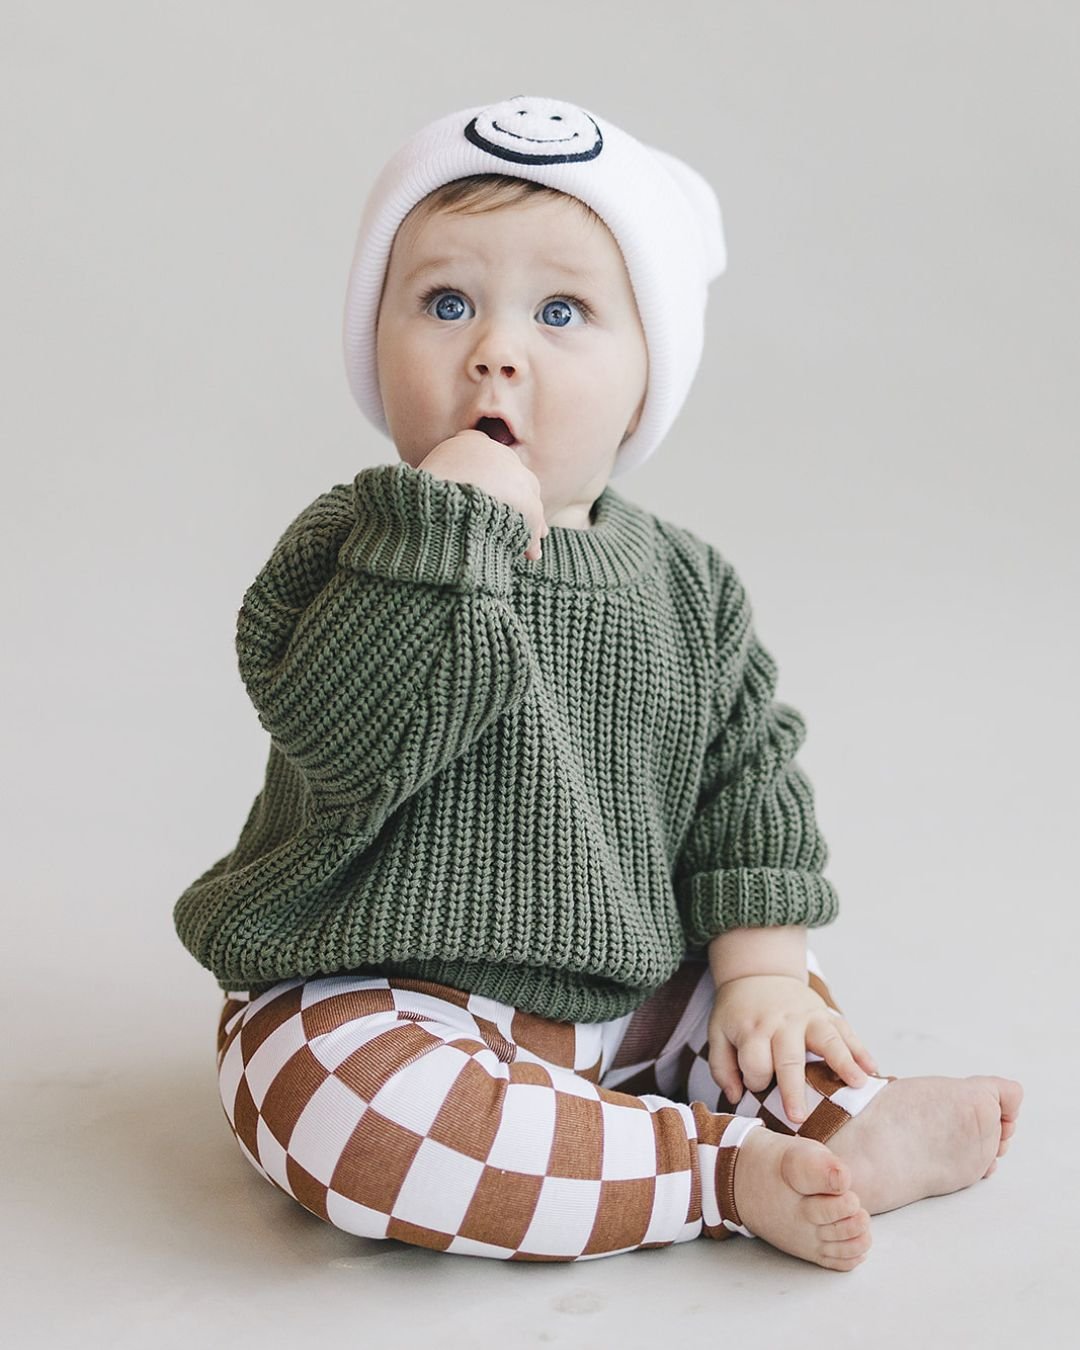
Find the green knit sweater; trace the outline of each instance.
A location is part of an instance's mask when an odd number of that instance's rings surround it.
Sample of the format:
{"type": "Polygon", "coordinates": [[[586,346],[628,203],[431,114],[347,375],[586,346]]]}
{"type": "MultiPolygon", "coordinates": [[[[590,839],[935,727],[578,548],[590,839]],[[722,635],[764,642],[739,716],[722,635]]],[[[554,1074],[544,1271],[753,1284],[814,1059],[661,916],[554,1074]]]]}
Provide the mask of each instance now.
{"type": "Polygon", "coordinates": [[[590,530],[551,527],[539,561],[523,557],[532,535],[524,514],[481,489],[398,463],[368,468],[320,496],[291,523],[242,600],[236,638],[240,675],[270,741],[265,777],[236,845],[183,891],[172,915],[180,940],[224,989],[260,993],[278,980],[348,972],[405,974],[476,992],[552,1019],[601,1022],[633,1010],[672,974],[687,950],[703,954],[711,936],[735,926],[829,924],[838,912],[809,781],[793,757],[806,734],[800,713],[773,698],[778,667],[755,635],[747,593],[717,549],[606,488],[594,505],[590,530]]]}

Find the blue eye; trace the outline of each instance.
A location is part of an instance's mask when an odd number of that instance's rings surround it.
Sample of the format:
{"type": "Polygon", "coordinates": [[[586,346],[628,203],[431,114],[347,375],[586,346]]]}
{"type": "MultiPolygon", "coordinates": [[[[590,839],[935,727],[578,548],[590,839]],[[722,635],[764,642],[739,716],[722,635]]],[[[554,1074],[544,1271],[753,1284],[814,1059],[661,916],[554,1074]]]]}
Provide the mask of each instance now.
{"type": "MultiPolygon", "coordinates": [[[[568,317],[570,312],[567,302],[568,300],[579,308],[583,308],[582,303],[569,296],[564,298],[558,298],[545,302],[541,312],[553,310],[560,314],[565,313],[568,317]]],[[[571,318],[567,317],[564,321],[557,322],[554,326],[561,327],[568,326],[571,318]]]]}
{"type": "MultiPolygon", "coordinates": [[[[438,283],[427,290],[420,296],[420,303],[425,312],[436,297],[446,297],[445,303],[441,298],[435,308],[434,317],[450,321],[462,317],[462,305],[466,303],[460,293],[443,283],[438,283]]],[[[539,312],[544,313],[554,310],[556,314],[568,316],[545,326],[562,327],[570,326],[570,310],[567,302],[579,309],[586,323],[593,318],[593,311],[587,303],[575,295],[567,294],[544,302],[539,312]]]]}
{"type": "Polygon", "coordinates": [[[447,296],[450,302],[448,306],[441,303],[436,307],[437,317],[448,319],[460,317],[460,312],[455,310],[455,304],[460,307],[462,301],[459,294],[442,285],[437,285],[428,289],[421,297],[421,305],[426,309],[432,300],[437,296],[447,296]]]}

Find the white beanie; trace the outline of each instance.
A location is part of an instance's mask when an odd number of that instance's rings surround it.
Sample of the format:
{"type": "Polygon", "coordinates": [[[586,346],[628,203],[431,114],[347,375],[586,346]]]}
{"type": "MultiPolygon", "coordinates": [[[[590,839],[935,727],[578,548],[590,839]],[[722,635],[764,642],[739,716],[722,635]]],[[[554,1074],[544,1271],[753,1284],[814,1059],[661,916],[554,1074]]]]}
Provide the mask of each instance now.
{"type": "Polygon", "coordinates": [[[358,406],[379,431],[390,435],[378,384],[376,353],[376,317],[393,240],[399,226],[414,205],[444,183],[476,174],[495,173],[535,181],[580,199],[602,218],[621,249],[647,342],[649,365],[647,393],[638,426],[622,445],[611,472],[612,479],[644,462],[661,443],[683,404],[701,359],[708,285],[726,269],[726,250],[719,204],[712,187],[700,173],[667,152],[646,145],[608,121],[564,99],[519,95],[503,101],[450,113],[427,125],[402,144],[382,168],[366,201],[347,286],[343,338],[348,382],[358,406]]]}

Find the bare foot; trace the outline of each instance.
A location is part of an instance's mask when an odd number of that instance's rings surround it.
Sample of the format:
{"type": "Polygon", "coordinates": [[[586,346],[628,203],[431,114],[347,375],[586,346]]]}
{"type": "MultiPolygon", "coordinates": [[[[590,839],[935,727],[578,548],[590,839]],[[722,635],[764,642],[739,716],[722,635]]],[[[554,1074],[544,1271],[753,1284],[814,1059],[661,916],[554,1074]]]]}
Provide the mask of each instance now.
{"type": "Polygon", "coordinates": [[[751,1129],[740,1145],[733,1178],[736,1207],[746,1229],[786,1253],[831,1269],[849,1271],[864,1260],[871,1246],[870,1217],[850,1187],[850,1169],[829,1147],[814,1140],[787,1136],[762,1127],[751,1129]]]}
{"type": "Polygon", "coordinates": [[[870,1214],[885,1212],[929,1196],[945,1194],[967,1187],[996,1170],[995,1158],[1003,1155],[1013,1134],[1023,1095],[1021,1083],[997,1076],[931,1077],[898,1078],[884,1086],[856,1117],[844,1123],[828,1142],[828,1147],[851,1167],[851,1183],[870,1214]]]}

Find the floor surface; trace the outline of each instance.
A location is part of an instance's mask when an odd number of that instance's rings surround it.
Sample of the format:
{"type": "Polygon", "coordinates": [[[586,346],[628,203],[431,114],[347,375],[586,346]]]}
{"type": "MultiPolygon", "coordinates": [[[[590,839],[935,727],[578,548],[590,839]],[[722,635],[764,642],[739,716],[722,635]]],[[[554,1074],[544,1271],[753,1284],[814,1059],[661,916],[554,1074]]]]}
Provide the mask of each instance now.
{"type": "Polygon", "coordinates": [[[837,927],[816,934],[814,945],[842,1005],[889,1073],[998,1072],[1021,1079],[1026,1090],[1020,1129],[993,1177],[965,1190],[875,1216],[871,1257],[851,1273],[828,1271],[780,1252],[760,1240],[700,1241],[571,1264],[511,1264],[362,1239],[331,1228],[264,1182],[238,1151],[217,1098],[213,1049],[217,999],[209,976],[179,964],[173,980],[155,999],[129,981],[84,977],[7,992],[6,1025],[18,1028],[4,1092],[5,1154],[19,1163],[6,1182],[6,1322],[18,1346],[140,1347],[295,1347],[322,1333],[352,1344],[468,1346],[652,1347],[668,1336],[687,1344],[761,1344],[806,1347],[1064,1346],[1076,1317],[1076,1152],[1061,1148],[1061,1124],[1071,1119],[1077,1088],[1056,1066],[1076,1059],[1063,1022],[1046,1019],[1046,1035],[1028,1035],[1047,990],[1033,992],[1028,1014],[1007,1016],[986,967],[955,998],[927,1002],[946,1031],[933,1032],[925,1018],[891,1034],[854,1009],[900,970],[862,971],[837,927]],[[979,1040],[978,1004],[992,1009],[979,1040]]]}

